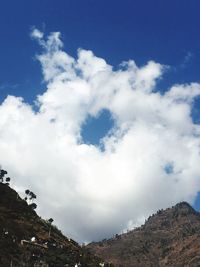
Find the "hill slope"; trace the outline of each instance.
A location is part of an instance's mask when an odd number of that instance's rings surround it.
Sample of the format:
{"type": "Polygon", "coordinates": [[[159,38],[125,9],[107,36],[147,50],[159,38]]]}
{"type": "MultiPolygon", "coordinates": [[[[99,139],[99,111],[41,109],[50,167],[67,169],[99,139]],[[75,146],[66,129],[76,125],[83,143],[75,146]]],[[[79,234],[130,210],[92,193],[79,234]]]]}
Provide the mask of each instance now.
{"type": "Polygon", "coordinates": [[[159,266],[174,266],[178,267],[189,266],[189,267],[200,266],[200,213],[196,212],[187,202],[182,202],[173,207],[159,211],[154,215],[149,217],[149,218],[144,225],[134,230],[122,235],[117,235],[111,239],[89,244],[90,251],[102,257],[108,261],[111,261],[117,267],[146,267],[150,266],[154,267],[159,266]]]}
{"type": "Polygon", "coordinates": [[[95,257],[85,249],[81,247],[74,241],[67,238],[54,226],[51,227],[51,235],[49,235],[50,224],[46,221],[41,219],[34,210],[30,208],[25,200],[21,199],[16,192],[7,185],[0,183],[0,267],[9,267],[7,266],[17,267],[47,266],[52,267],[75,266],[75,264],[80,262],[81,266],[88,267],[99,266],[100,258],[95,257]],[[31,238],[35,239],[35,242],[31,242],[31,238]]]}

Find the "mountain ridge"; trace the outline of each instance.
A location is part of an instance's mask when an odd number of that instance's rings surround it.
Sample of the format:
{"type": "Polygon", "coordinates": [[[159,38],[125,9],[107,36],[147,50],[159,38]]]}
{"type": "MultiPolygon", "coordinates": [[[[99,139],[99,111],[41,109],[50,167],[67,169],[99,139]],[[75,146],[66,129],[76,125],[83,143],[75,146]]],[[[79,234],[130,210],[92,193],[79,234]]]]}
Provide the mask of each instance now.
{"type": "Polygon", "coordinates": [[[82,248],[77,242],[63,235],[61,231],[55,226],[51,224],[53,220],[44,220],[38,216],[34,209],[33,205],[28,204],[26,200],[20,198],[17,192],[11,188],[6,184],[0,183],[0,267],[61,267],[65,266],[72,267],[76,266],[87,267],[107,266],[124,267],[159,267],[174,266],[178,267],[187,266],[191,267],[200,266],[200,252],[199,248],[200,240],[200,213],[193,208],[186,202],[181,202],[170,208],[160,210],[156,213],[150,216],[143,225],[121,235],[116,234],[114,238],[97,242],[93,242],[82,248]]]}
{"type": "Polygon", "coordinates": [[[158,213],[152,215],[146,220],[145,224],[121,235],[114,235],[116,237],[98,242],[93,242],[87,245],[91,252],[98,256],[101,255],[106,261],[110,261],[117,267],[155,267],[174,266],[178,267],[189,266],[200,266],[200,252],[199,248],[200,240],[200,213],[196,211],[186,202],[181,202],[172,207],[156,212],[158,213]]]}

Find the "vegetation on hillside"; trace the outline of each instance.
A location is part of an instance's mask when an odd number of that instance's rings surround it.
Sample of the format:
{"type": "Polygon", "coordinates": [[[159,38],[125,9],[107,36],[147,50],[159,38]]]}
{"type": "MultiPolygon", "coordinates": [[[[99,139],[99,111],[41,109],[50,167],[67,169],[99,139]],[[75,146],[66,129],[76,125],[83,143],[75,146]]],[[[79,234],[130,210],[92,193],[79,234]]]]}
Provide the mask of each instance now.
{"type": "Polygon", "coordinates": [[[60,267],[67,266],[72,267],[76,266],[89,267],[97,267],[101,262],[100,258],[92,255],[86,248],[82,247],[75,241],[64,236],[60,230],[53,224],[53,219],[51,218],[47,220],[41,219],[35,212],[36,205],[33,201],[36,199],[36,195],[32,191],[28,190],[24,191],[26,195],[25,199],[21,199],[17,192],[10,188],[7,177],[6,178],[7,172],[1,169],[0,174],[1,183],[0,184],[0,266],[3,267],[40,267],[60,267]]]}
{"type": "Polygon", "coordinates": [[[114,263],[116,267],[129,267],[172,266],[176,267],[191,266],[191,267],[200,266],[200,252],[199,248],[200,238],[200,213],[196,211],[186,202],[182,202],[165,210],[160,210],[155,214],[149,217],[145,224],[133,230],[121,235],[117,235],[111,239],[89,244],[88,247],[92,253],[102,256],[106,261],[110,261],[114,263]]]}

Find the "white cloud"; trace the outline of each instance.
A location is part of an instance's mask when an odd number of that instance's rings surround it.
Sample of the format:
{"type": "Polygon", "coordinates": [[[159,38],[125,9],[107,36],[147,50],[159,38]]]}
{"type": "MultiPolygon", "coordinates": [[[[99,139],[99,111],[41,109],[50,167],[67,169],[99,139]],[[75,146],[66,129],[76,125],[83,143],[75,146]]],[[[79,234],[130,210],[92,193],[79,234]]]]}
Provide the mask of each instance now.
{"type": "Polygon", "coordinates": [[[44,35],[43,32],[42,32],[39,30],[35,28],[31,31],[31,37],[34,39],[39,39],[39,40],[43,38],[44,35]]]}
{"type": "Polygon", "coordinates": [[[14,186],[22,190],[30,188],[37,194],[40,214],[46,217],[52,217],[65,233],[81,241],[97,240],[121,231],[127,227],[139,224],[141,220],[160,208],[164,208],[182,200],[193,202],[197,193],[200,189],[200,156],[199,152],[200,138],[200,130],[199,125],[193,124],[191,116],[192,101],[200,94],[200,84],[176,85],[163,95],[155,91],[156,80],[162,77],[164,66],[152,61],[140,68],[132,61],[126,62],[116,71],[101,58],[96,57],[91,51],[79,49],[77,59],[70,56],[62,50],[63,46],[59,33],[51,33],[45,41],[43,33],[34,28],[32,35],[43,48],[43,53],[37,56],[41,64],[46,86],[46,92],[36,98],[39,109],[37,112],[20,98],[9,95],[0,106],[0,162],[9,172],[13,179],[14,186]],[[114,120],[114,125],[111,133],[103,138],[104,152],[97,146],[85,144],[81,138],[81,130],[88,116],[96,117],[103,109],[107,109],[111,114],[114,120]]]}

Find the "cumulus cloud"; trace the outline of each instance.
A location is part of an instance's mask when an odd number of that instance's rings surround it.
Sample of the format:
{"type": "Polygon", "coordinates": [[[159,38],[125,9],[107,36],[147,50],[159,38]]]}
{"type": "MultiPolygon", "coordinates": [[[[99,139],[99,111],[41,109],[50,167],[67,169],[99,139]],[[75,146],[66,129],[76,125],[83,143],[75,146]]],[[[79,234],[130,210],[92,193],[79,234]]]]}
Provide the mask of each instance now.
{"type": "Polygon", "coordinates": [[[60,32],[52,33],[46,37],[39,30],[34,29],[31,36],[38,41],[43,50],[37,57],[40,62],[47,91],[36,97],[37,110],[21,98],[9,95],[0,106],[0,161],[13,177],[13,184],[20,192],[29,187],[38,195],[39,213],[46,218],[53,217],[58,225],[68,235],[80,241],[88,241],[101,239],[120,232],[128,227],[133,227],[142,223],[145,218],[160,208],[164,208],[182,200],[193,202],[197,193],[200,189],[200,156],[199,152],[200,142],[200,130],[199,125],[193,123],[191,115],[192,104],[195,98],[200,95],[200,84],[175,85],[164,94],[155,89],[157,80],[162,78],[165,67],[158,63],[151,61],[139,68],[134,61],[123,62],[117,71],[103,59],[94,55],[92,51],[78,49],[77,58],[72,57],[63,50],[63,44],[60,38],[60,32]],[[84,143],[81,133],[88,116],[96,118],[103,110],[110,112],[114,122],[113,129],[100,141],[104,149],[94,145],[84,143]]]}

